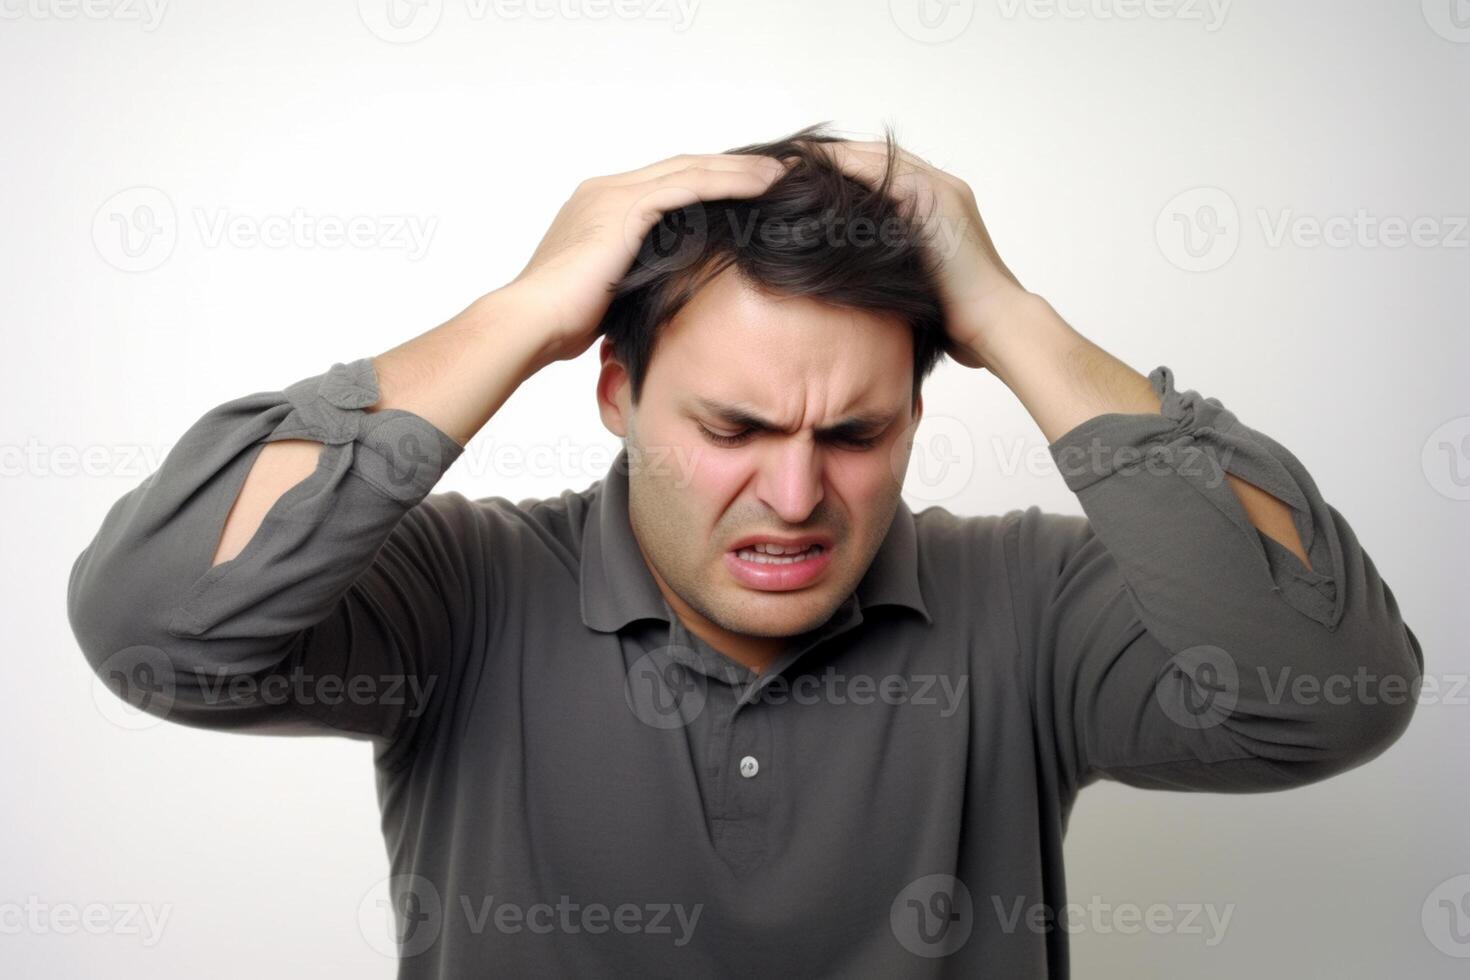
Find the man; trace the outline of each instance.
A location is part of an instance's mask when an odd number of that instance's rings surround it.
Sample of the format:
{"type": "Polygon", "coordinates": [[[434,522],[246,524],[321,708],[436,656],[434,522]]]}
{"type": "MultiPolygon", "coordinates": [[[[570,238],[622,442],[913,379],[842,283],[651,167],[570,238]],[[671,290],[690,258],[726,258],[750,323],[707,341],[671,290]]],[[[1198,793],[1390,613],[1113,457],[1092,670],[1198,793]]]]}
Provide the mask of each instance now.
{"type": "Polygon", "coordinates": [[[158,471],[114,505],[70,576],[68,614],[90,664],[136,706],[187,725],[254,733],[343,735],[373,742],[403,976],[1068,976],[1062,838],[1078,790],[1101,777],[1153,789],[1250,793],[1306,785],[1372,760],[1405,730],[1414,698],[1298,698],[1298,679],[1326,686],[1364,671],[1417,689],[1423,652],[1365,551],[1292,453],[1158,369],[1145,379],[1080,336],[1000,261],[968,187],[893,144],[841,141],[813,127],[771,144],[674,159],[580,184],[518,277],[419,338],[288,386],[226,402],[195,423],[158,471]],[[899,497],[927,374],[942,354],[997,375],[1029,409],[1087,517],[1017,510],[997,518],[910,511],[899,497]],[[530,374],[583,352],[601,334],[601,419],[627,447],[602,482],[538,502],[429,493],[469,440],[530,374]]]}

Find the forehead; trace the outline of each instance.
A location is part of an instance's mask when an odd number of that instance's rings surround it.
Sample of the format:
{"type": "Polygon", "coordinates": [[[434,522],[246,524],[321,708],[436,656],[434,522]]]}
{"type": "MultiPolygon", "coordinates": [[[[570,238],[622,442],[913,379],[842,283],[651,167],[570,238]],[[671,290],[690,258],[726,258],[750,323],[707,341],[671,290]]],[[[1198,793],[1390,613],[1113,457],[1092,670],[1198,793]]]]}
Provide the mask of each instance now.
{"type": "Polygon", "coordinates": [[[838,411],[854,403],[889,403],[908,396],[912,386],[913,346],[909,326],[896,315],[880,315],[803,296],[782,296],[749,285],[732,266],[704,285],[660,332],[647,372],[645,385],[731,401],[780,404],[798,391],[838,411]]]}

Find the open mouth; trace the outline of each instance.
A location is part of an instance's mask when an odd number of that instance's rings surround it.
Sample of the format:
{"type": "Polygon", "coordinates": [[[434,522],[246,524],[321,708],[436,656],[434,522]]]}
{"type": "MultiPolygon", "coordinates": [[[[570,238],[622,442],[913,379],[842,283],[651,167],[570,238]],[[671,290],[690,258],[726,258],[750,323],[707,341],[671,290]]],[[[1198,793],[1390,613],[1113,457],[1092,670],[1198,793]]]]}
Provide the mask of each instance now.
{"type": "Polygon", "coordinates": [[[824,550],[822,545],[814,544],[802,549],[784,547],[777,545],[759,544],[753,547],[740,548],[736,553],[740,559],[763,564],[790,564],[813,558],[824,550]]]}
{"type": "Polygon", "coordinates": [[[725,554],[726,565],[734,578],[747,587],[762,591],[789,591],[810,586],[822,576],[830,565],[832,550],[830,542],[809,539],[785,542],[767,539],[741,542],[725,554]]]}

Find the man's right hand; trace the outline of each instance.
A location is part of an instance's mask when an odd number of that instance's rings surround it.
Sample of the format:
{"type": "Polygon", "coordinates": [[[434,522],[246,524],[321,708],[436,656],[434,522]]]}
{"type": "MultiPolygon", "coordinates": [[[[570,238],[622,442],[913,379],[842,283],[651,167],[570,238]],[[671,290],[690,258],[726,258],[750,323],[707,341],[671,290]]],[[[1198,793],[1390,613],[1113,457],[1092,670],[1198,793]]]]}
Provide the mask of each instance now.
{"type": "Polygon", "coordinates": [[[724,154],[694,155],[679,155],[634,171],[584,180],[561,208],[525,268],[503,291],[517,296],[516,306],[528,319],[520,328],[542,332],[542,363],[575,358],[591,346],[598,327],[613,298],[613,290],[636,259],[642,241],[664,213],[697,202],[760,196],[785,170],[785,164],[769,156],[724,154]]]}

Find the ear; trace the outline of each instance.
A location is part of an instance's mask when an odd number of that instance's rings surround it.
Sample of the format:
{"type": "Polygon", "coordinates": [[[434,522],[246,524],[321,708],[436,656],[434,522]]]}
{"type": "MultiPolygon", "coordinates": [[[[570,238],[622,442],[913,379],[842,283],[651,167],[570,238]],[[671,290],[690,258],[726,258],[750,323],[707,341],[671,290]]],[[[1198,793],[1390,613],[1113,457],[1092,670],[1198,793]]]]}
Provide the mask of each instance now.
{"type": "Polygon", "coordinates": [[[632,412],[631,393],[631,379],[626,369],[614,354],[610,339],[603,337],[599,352],[601,366],[596,388],[599,411],[604,425],[610,432],[619,437],[626,437],[629,418],[632,412]]]}

